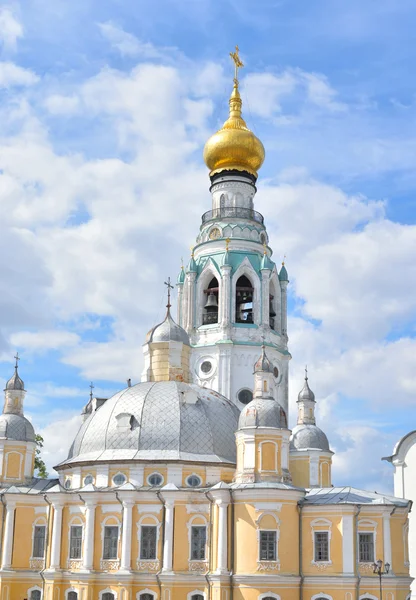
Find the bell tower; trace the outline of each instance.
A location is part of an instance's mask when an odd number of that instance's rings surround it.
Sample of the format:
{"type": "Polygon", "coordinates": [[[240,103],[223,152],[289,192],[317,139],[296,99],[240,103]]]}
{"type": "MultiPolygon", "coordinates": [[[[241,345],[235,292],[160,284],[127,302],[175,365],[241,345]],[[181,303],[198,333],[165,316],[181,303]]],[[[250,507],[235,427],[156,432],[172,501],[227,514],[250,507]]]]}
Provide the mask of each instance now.
{"type": "Polygon", "coordinates": [[[229,101],[229,117],[220,130],[207,141],[204,150],[204,160],[210,171],[212,208],[202,215],[200,230],[188,264],[178,277],[178,322],[188,333],[192,347],[190,367],[191,376],[196,383],[215,390],[232,400],[240,409],[252,400],[252,373],[260,348],[264,343],[269,358],[273,365],[274,397],[288,414],[288,362],[291,358],[287,345],[287,271],[283,264],[279,272],[273,260],[264,218],[254,207],[258,174],[265,157],[263,144],[246,125],[242,115],[242,102],[239,91],[238,71],[243,65],[237,49],[231,55],[235,68],[233,88],[229,101]]]}

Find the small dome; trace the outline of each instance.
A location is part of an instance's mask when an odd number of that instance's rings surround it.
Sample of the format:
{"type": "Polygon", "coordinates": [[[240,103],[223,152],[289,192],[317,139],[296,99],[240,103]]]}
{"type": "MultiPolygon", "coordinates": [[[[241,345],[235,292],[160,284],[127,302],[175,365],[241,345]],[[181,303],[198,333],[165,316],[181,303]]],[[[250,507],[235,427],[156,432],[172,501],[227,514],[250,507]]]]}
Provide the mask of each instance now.
{"type": "Polygon", "coordinates": [[[235,432],[237,428],[239,410],[233,403],[216,392],[196,385],[173,381],[162,381],[158,382],[144,382],[122,390],[109,399],[86,419],[77,434],[70,450],[68,458],[63,464],[137,460],[148,461],[172,461],[195,462],[217,464],[224,463],[233,465],[236,461],[235,432]],[[129,427],[120,427],[120,415],[130,414],[129,427]]]}
{"type": "Polygon", "coordinates": [[[183,265],[178,276],[177,281],[178,284],[183,284],[185,280],[185,275],[184,268],[183,265]]]}
{"type": "Polygon", "coordinates": [[[260,269],[263,270],[267,270],[265,269],[272,271],[275,265],[275,263],[271,260],[267,254],[268,253],[264,253],[261,261],[261,265],[260,269]]]}
{"type": "Polygon", "coordinates": [[[302,389],[298,395],[298,401],[301,402],[306,401],[310,401],[315,402],[315,395],[313,391],[310,388],[308,384],[308,378],[309,377],[305,376],[305,381],[304,385],[302,389]]]}
{"type": "Polygon", "coordinates": [[[265,151],[262,143],[247,126],[242,116],[241,111],[242,103],[238,88],[238,84],[235,83],[229,102],[229,117],[221,129],[210,138],[205,145],[204,152],[204,160],[212,175],[224,170],[230,170],[245,171],[257,177],[257,172],[263,164],[265,157],[265,151]]]}
{"type": "Polygon", "coordinates": [[[241,429],[248,427],[260,427],[283,428],[287,428],[287,422],[286,415],[282,407],[273,399],[264,399],[256,398],[244,407],[240,414],[238,427],[241,429]]]}
{"type": "Polygon", "coordinates": [[[170,309],[168,308],[167,314],[163,322],[157,325],[148,332],[146,338],[146,343],[174,341],[181,342],[190,347],[190,342],[189,337],[185,330],[173,320],[170,314],[170,309]]]}
{"type": "Polygon", "coordinates": [[[283,262],[279,274],[279,280],[282,281],[288,282],[289,281],[288,276],[288,272],[283,262]]]}
{"type": "Polygon", "coordinates": [[[35,441],[35,433],[32,424],[24,416],[9,413],[0,415],[0,438],[5,438],[18,441],[35,441]]]}
{"type": "Polygon", "coordinates": [[[268,358],[267,357],[265,351],[265,347],[263,344],[262,349],[262,353],[260,357],[255,364],[254,368],[254,372],[267,372],[272,373],[274,368],[272,364],[268,358]]]}
{"type": "Polygon", "coordinates": [[[19,377],[17,367],[15,367],[15,372],[11,378],[10,378],[6,384],[5,391],[12,390],[17,390],[24,391],[24,384],[23,380],[19,377]]]}
{"type": "Polygon", "coordinates": [[[301,450],[316,449],[328,452],[330,451],[328,439],[324,432],[318,427],[312,424],[301,424],[294,427],[290,439],[290,449],[295,450],[301,450]]]}

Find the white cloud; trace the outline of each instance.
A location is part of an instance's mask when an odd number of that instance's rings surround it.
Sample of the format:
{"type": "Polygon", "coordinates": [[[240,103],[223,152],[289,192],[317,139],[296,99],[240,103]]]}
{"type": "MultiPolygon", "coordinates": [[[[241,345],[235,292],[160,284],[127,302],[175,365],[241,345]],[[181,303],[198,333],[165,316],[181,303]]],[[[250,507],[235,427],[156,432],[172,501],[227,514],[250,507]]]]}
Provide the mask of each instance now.
{"type": "Polygon", "coordinates": [[[76,334],[68,331],[50,330],[43,330],[36,332],[29,332],[22,331],[12,334],[10,340],[13,345],[18,348],[22,347],[27,351],[32,352],[36,352],[48,350],[55,350],[70,346],[76,345],[79,341],[79,336],[76,334]]]}
{"type": "Polygon", "coordinates": [[[15,64],[10,62],[0,62],[0,87],[7,88],[14,86],[30,86],[38,82],[39,80],[38,76],[34,73],[15,64]]]}
{"type": "Polygon", "coordinates": [[[115,48],[124,56],[139,57],[146,60],[162,59],[163,60],[170,60],[172,53],[178,54],[177,49],[172,47],[158,47],[149,42],[144,42],[140,40],[132,34],[127,32],[121,27],[111,21],[100,23],[97,24],[102,34],[111,44],[115,48]]]}
{"type": "Polygon", "coordinates": [[[70,446],[78,430],[82,423],[82,417],[72,411],[59,411],[51,414],[47,422],[45,424],[45,415],[39,423],[34,422],[36,432],[42,436],[44,440],[44,445],[41,453],[41,457],[45,462],[49,473],[49,477],[57,476],[55,471],[53,471],[53,467],[57,465],[67,457],[70,446]]]}
{"type": "Polygon", "coordinates": [[[56,115],[70,115],[74,114],[78,111],[80,102],[78,97],[74,96],[65,96],[57,94],[54,94],[46,98],[45,102],[45,106],[50,113],[56,115]]]}
{"type": "Polygon", "coordinates": [[[14,51],[16,47],[18,39],[23,36],[23,28],[20,22],[16,18],[12,11],[9,7],[4,6],[0,8],[0,39],[4,49],[14,51]]]}

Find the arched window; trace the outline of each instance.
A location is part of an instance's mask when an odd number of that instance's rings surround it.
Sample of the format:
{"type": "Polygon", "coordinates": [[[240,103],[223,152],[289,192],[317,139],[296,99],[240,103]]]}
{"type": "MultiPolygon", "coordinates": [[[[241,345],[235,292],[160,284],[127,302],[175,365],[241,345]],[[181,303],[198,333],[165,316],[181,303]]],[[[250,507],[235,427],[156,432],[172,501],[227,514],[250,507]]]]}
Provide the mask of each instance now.
{"type": "Polygon", "coordinates": [[[191,600],[204,600],[204,599],[203,595],[199,594],[195,594],[191,596],[191,600]]]}
{"type": "Polygon", "coordinates": [[[42,593],[40,589],[35,589],[37,588],[29,590],[29,600],[41,600],[42,596],[42,593]]]}
{"type": "Polygon", "coordinates": [[[69,591],[67,595],[67,600],[78,600],[78,593],[74,591],[69,591]]]}
{"type": "Polygon", "coordinates": [[[102,600],[115,600],[115,595],[111,592],[106,592],[102,594],[101,599],[102,600]]]}
{"type": "Polygon", "coordinates": [[[154,595],[150,593],[143,593],[139,595],[139,600],[154,600],[154,595]]]}
{"type": "Polygon", "coordinates": [[[210,282],[207,289],[204,290],[205,298],[203,317],[203,325],[218,323],[218,302],[219,286],[217,278],[213,277],[210,282]]]}
{"type": "Polygon", "coordinates": [[[253,323],[253,301],[254,289],[249,279],[244,275],[237,280],[236,287],[236,323],[253,323]]]}

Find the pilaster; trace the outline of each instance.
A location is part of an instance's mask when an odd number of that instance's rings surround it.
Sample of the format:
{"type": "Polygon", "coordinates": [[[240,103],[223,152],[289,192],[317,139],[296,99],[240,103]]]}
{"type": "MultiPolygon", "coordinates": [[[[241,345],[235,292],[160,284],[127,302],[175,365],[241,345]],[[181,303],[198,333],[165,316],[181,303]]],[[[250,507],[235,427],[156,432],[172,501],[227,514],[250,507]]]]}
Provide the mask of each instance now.
{"type": "Polygon", "coordinates": [[[85,529],[84,552],[84,557],[83,566],[84,570],[89,571],[93,569],[94,543],[95,518],[96,502],[90,500],[86,500],[85,503],[86,507],[85,518],[85,529]]]}
{"type": "Polygon", "coordinates": [[[5,522],[3,543],[2,564],[1,568],[6,570],[11,568],[12,560],[13,543],[14,533],[15,501],[8,501],[6,507],[6,513],[5,522]]]}
{"type": "Polygon", "coordinates": [[[50,570],[56,570],[60,569],[61,538],[62,528],[62,521],[63,505],[59,502],[54,501],[52,505],[54,512],[52,534],[51,553],[51,557],[50,570]]]}

